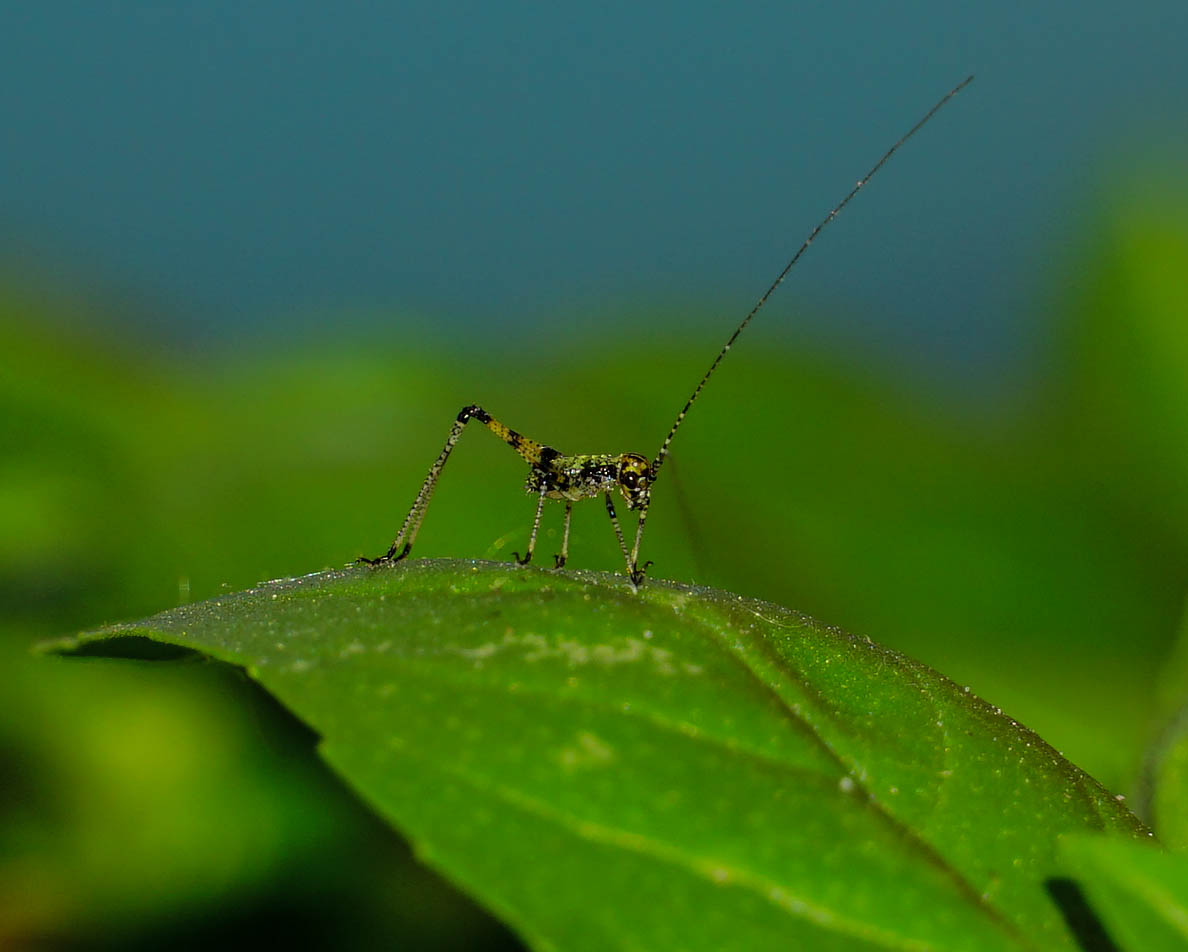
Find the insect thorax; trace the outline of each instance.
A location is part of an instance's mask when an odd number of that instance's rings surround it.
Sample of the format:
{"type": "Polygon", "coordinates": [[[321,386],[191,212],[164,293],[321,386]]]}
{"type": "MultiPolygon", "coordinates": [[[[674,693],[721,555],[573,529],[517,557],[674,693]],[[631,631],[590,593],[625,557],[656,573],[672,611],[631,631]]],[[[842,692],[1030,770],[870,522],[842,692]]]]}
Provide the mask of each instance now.
{"type": "Polygon", "coordinates": [[[598,454],[588,455],[557,456],[541,466],[534,465],[529,471],[525,487],[527,492],[537,494],[543,489],[547,498],[574,501],[589,498],[618,489],[628,499],[629,507],[633,509],[634,484],[630,473],[648,465],[646,459],[635,454],[598,454]],[[630,488],[624,484],[624,476],[633,484],[630,488]]]}

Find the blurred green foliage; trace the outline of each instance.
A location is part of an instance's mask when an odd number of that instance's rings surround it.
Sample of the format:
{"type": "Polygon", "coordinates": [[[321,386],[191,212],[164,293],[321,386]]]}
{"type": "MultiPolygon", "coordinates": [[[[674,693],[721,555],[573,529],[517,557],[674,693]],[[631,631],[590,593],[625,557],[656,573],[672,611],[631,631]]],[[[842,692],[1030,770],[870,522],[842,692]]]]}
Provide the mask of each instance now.
{"type": "Polygon", "coordinates": [[[1176,952],[1188,945],[1188,856],[1167,854],[1148,843],[1128,842],[1103,836],[1071,835],[1063,839],[1063,851],[1070,866],[1078,870],[1080,883],[1109,938],[1094,945],[1083,941],[1083,948],[1138,950],[1145,952],[1176,952]]]}
{"type": "MultiPolygon", "coordinates": [[[[179,357],[95,314],[14,289],[0,294],[0,733],[0,939],[154,947],[164,934],[206,935],[216,921],[295,921],[306,939],[323,928],[346,944],[396,936],[420,947],[514,941],[409,861],[406,849],[305,755],[313,740],[224,672],[199,664],[147,670],[29,659],[25,648],[35,638],[141,615],[271,578],[336,566],[386,547],[460,405],[477,401],[522,432],[569,452],[655,451],[675,412],[728,329],[709,319],[650,315],[615,338],[493,350],[412,331],[342,342],[330,331],[179,357]]],[[[673,464],[656,490],[645,548],[657,575],[707,583],[794,607],[917,656],[1008,711],[1116,791],[1134,789],[1148,741],[1186,686],[1160,677],[1182,607],[1188,550],[1188,202],[1154,186],[1117,202],[1051,290],[1051,349],[1034,382],[1004,408],[968,408],[906,386],[887,369],[814,347],[775,347],[778,331],[759,323],[733,353],[674,445],[673,464]]],[[[467,433],[442,481],[414,554],[501,557],[524,542],[534,502],[521,492],[525,466],[486,432],[467,433]]],[[[573,566],[622,569],[604,511],[592,504],[574,511],[573,566]]],[[[547,529],[556,537],[560,513],[546,511],[547,529]]]]}

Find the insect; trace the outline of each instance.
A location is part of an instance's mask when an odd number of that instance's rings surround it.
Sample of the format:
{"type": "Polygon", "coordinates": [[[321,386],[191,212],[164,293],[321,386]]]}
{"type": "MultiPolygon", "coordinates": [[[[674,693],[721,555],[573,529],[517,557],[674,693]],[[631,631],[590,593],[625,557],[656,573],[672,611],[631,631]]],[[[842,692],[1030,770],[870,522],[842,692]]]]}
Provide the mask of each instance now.
{"type": "Polygon", "coordinates": [[[545,500],[564,501],[565,509],[561,551],[553,557],[557,569],[567,562],[572,507],[576,501],[602,496],[633,586],[640,585],[651,562],[639,563],[640,548],[651,499],[651,492],[675,435],[714,372],[737,340],[816,238],[906,141],[922,128],[951,99],[974,79],[971,75],[947,93],[924,116],[884,153],[875,165],[813,229],[783,269],[726,341],[680,410],[653,460],[636,453],[580,455],[569,455],[521,435],[475,404],[462,408],[452,426],[444,446],[431,467],[389,550],[379,558],[358,560],[373,565],[403,560],[410,553],[442,470],[468,422],[475,419],[509,445],[530,465],[525,491],[538,497],[532,527],[524,556],[513,552],[514,559],[522,565],[532,561],[545,500]],[[616,492],[624,498],[627,508],[639,513],[632,545],[628,548],[613,499],[616,492]]]}

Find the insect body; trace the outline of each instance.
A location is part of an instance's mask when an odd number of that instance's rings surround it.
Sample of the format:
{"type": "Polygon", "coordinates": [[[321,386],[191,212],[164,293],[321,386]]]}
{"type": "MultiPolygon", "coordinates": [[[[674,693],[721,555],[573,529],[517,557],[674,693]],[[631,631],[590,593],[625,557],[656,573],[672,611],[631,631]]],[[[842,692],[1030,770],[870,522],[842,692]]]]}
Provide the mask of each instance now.
{"type": "MultiPolygon", "coordinates": [[[[644,516],[649,504],[653,465],[639,454],[565,455],[555,449],[525,437],[495,419],[480,406],[471,405],[460,411],[441,452],[431,468],[396,538],[385,555],[375,559],[361,559],[369,564],[401,560],[410,552],[440,474],[467,423],[472,419],[480,422],[511,446],[530,466],[525,489],[537,496],[537,505],[525,556],[514,555],[519,564],[526,564],[532,559],[545,499],[563,500],[566,505],[561,552],[554,556],[555,566],[560,569],[567,561],[569,534],[573,502],[602,495],[627,565],[635,567],[644,516]],[[623,496],[629,510],[640,509],[641,516],[633,551],[629,553],[615,509],[612,494],[617,488],[623,496]]],[[[637,585],[644,574],[631,568],[631,577],[637,585]]]]}
{"type": "Polygon", "coordinates": [[[727,340],[681,409],[653,461],[637,454],[566,455],[549,446],[527,438],[494,418],[480,406],[466,406],[459,412],[443,448],[433,464],[396,537],[386,553],[378,558],[359,560],[372,565],[403,560],[410,552],[443,468],[468,421],[477,420],[512,447],[530,466],[525,489],[538,498],[531,532],[524,557],[514,554],[520,565],[532,560],[545,499],[565,502],[564,528],[560,553],[554,556],[556,568],[564,565],[568,557],[569,532],[573,503],[602,495],[633,586],[641,583],[650,561],[641,566],[637,560],[650,503],[650,492],[676,433],[713,373],[735,342],[819,234],[902,145],[933,117],[942,106],[973,80],[971,75],[951,90],[902,136],[811,232],[781,272],[727,340]],[[625,499],[627,509],[639,512],[633,544],[628,548],[614,505],[616,491],[625,499]]]}

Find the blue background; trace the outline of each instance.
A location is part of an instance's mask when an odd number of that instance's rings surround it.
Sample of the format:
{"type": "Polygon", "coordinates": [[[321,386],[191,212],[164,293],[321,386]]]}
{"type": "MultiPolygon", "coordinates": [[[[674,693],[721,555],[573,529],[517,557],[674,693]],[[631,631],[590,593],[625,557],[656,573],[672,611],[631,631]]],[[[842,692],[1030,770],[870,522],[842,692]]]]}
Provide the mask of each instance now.
{"type": "Polygon", "coordinates": [[[916,117],[968,72],[979,78],[886,172],[809,255],[773,309],[800,320],[827,303],[831,329],[863,348],[914,360],[930,375],[993,383],[1028,367],[1037,290],[1047,285],[1104,187],[1188,160],[1188,4],[1171,3],[653,4],[119,3],[10,4],[0,16],[0,249],[7,268],[96,296],[171,339],[236,342],[242,335],[326,323],[348,330],[358,322],[514,339],[581,332],[647,302],[722,312],[721,329],[706,330],[707,357],[815,221],[916,117]]]}

